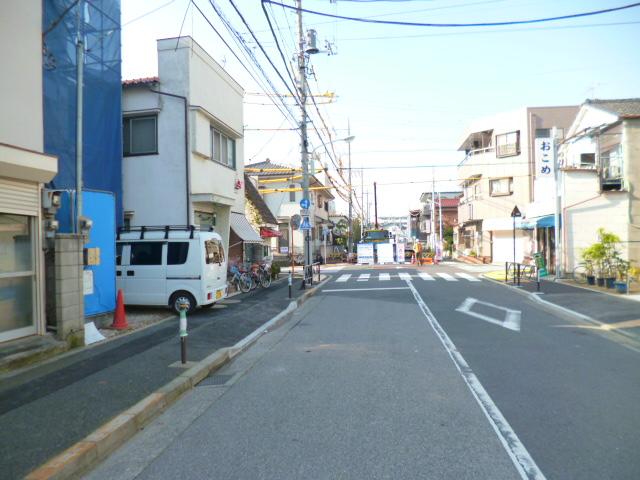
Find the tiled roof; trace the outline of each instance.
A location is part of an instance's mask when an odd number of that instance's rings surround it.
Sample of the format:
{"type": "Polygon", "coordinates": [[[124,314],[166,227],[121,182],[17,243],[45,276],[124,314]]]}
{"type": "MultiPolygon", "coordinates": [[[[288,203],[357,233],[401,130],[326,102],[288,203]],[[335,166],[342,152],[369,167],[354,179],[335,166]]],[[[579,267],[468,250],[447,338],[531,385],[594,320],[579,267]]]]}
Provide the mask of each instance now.
{"type": "MultiPolygon", "coordinates": [[[[274,176],[276,177],[290,174],[292,170],[296,168],[296,167],[272,163],[270,159],[266,159],[265,161],[246,165],[245,166],[246,169],[266,169],[267,171],[261,172],[252,172],[254,171],[247,172],[252,176],[265,177],[274,176]],[[272,171],[268,171],[269,169],[287,169],[290,171],[272,171]]],[[[301,172],[295,172],[299,174],[301,172]]]]}
{"type": "Polygon", "coordinates": [[[159,82],[159,77],[155,76],[153,77],[147,77],[124,80],[122,82],[123,87],[124,86],[131,86],[148,84],[157,83],[159,82]]]}
{"type": "Polygon", "coordinates": [[[443,198],[442,197],[441,202],[443,208],[450,207],[457,207],[459,204],[460,199],[458,198],[451,199],[449,198],[443,198]]]}
{"type": "Polygon", "coordinates": [[[584,104],[592,105],[597,108],[601,109],[622,117],[633,117],[640,116],[640,98],[629,98],[627,99],[613,99],[609,100],[595,99],[587,99],[584,104]]]}
{"type": "Polygon", "coordinates": [[[245,195],[258,210],[262,219],[265,224],[272,224],[276,225],[279,223],[271,211],[253,183],[246,173],[244,177],[245,183],[245,195]]]}

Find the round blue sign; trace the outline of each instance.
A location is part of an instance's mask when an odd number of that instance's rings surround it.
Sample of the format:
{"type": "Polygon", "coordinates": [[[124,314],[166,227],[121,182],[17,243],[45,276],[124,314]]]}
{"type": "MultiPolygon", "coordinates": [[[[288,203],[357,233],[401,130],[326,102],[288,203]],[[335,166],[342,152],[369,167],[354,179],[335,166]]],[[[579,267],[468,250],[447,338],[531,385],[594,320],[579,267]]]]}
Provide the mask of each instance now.
{"type": "Polygon", "coordinates": [[[310,203],[309,199],[307,199],[303,198],[300,202],[300,207],[303,209],[309,209],[310,205],[310,203]]]}

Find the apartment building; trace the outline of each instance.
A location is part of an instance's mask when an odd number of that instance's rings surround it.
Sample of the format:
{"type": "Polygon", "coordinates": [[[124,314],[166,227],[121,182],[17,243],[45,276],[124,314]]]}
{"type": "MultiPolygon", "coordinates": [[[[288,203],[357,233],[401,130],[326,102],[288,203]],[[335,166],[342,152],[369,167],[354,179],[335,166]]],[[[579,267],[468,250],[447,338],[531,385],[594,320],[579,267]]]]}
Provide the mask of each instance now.
{"type": "Polygon", "coordinates": [[[548,224],[548,215],[553,213],[553,198],[549,197],[548,183],[538,183],[549,172],[541,173],[536,171],[536,139],[549,139],[551,127],[557,127],[559,137],[563,137],[574,118],[577,110],[575,106],[555,107],[527,107],[476,120],[468,127],[458,150],[465,155],[457,170],[463,191],[458,210],[458,251],[478,256],[489,262],[500,263],[513,260],[514,251],[512,211],[516,206],[523,216],[516,221],[515,260],[521,262],[535,252],[544,250],[545,255],[552,260],[554,246],[544,239],[553,238],[552,226],[548,224]]]}
{"type": "Polygon", "coordinates": [[[123,81],[123,159],[125,225],[185,225],[196,224],[202,227],[213,227],[222,237],[228,249],[231,229],[245,242],[258,243],[263,241],[245,218],[243,130],[243,88],[190,36],[157,40],[158,76],[123,81]]]}
{"type": "Polygon", "coordinates": [[[597,229],[603,228],[618,235],[621,240],[620,249],[623,257],[636,263],[640,262],[640,200],[636,192],[640,184],[640,97],[631,99],[587,100],[582,104],[574,121],[567,131],[566,139],[559,149],[561,176],[560,186],[563,224],[562,251],[562,265],[568,273],[581,261],[581,251],[597,240],[597,229]]]}

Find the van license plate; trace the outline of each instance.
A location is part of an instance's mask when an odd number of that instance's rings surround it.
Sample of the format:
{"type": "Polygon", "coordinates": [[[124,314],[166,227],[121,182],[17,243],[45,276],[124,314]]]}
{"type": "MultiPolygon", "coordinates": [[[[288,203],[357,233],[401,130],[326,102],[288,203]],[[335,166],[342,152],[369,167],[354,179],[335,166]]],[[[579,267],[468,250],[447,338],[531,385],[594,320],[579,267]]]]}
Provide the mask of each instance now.
{"type": "Polygon", "coordinates": [[[220,299],[221,297],[222,299],[222,290],[217,290],[216,293],[216,300],[220,299]]]}

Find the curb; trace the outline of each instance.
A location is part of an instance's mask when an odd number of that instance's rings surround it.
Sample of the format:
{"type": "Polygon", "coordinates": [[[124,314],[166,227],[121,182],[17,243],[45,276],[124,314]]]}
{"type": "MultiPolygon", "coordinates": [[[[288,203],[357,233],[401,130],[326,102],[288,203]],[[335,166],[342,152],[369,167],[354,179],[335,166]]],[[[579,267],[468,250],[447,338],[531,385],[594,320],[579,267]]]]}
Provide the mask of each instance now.
{"type": "Polygon", "coordinates": [[[290,319],[295,311],[319,290],[319,288],[332,277],[328,276],[297,299],[291,301],[287,308],[231,347],[220,348],[168,383],[123,412],[117,415],[80,441],[70,447],[31,472],[25,478],[26,480],[63,479],[76,478],[95,467],[157,416],[174,403],[185,393],[195,387],[198,383],[254,344],[260,337],[277,328],[290,319]]]}

